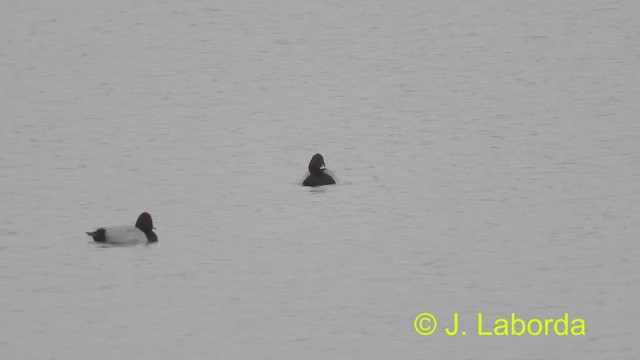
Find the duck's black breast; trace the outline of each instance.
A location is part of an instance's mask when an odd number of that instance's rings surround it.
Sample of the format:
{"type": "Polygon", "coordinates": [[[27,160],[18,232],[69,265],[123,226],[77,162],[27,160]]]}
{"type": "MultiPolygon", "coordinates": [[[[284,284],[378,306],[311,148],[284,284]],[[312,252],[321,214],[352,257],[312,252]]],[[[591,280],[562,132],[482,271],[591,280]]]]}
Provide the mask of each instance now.
{"type": "Polygon", "coordinates": [[[308,186],[312,187],[319,186],[335,184],[335,180],[329,175],[323,172],[319,174],[312,174],[307,177],[303,182],[303,186],[308,186]]]}
{"type": "Polygon", "coordinates": [[[147,238],[148,242],[157,242],[158,240],[158,238],[155,232],[151,231],[146,233],[145,234],[147,238]]]}

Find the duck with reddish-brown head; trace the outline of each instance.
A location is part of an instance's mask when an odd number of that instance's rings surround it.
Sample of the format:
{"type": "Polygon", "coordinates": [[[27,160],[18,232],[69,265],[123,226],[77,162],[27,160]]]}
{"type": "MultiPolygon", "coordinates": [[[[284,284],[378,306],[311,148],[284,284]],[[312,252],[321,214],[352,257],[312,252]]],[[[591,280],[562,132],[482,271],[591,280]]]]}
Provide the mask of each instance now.
{"type": "Polygon", "coordinates": [[[313,155],[308,167],[310,173],[308,177],[303,181],[303,186],[309,186],[314,187],[318,186],[335,184],[336,183],[332,176],[324,172],[326,171],[324,159],[321,154],[317,153],[318,154],[313,155]]]}
{"type": "Polygon", "coordinates": [[[101,227],[92,232],[85,232],[90,236],[98,243],[121,244],[150,243],[158,242],[158,238],[154,231],[153,222],[150,214],[146,212],[142,212],[139,216],[136,222],[135,226],[123,226],[101,227]]]}

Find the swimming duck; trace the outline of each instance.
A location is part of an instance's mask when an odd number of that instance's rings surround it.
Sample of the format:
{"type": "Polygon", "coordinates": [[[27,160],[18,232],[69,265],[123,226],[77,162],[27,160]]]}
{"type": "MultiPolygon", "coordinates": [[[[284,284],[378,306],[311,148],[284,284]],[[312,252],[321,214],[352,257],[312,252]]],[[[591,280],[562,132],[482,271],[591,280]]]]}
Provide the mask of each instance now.
{"type": "Polygon", "coordinates": [[[312,158],[310,162],[308,167],[310,174],[303,182],[303,186],[309,186],[313,187],[318,186],[336,184],[335,180],[329,174],[325,173],[325,164],[324,159],[322,155],[317,152],[312,158]]]}
{"type": "Polygon", "coordinates": [[[153,222],[150,214],[146,212],[142,212],[139,216],[136,222],[135,226],[125,226],[103,227],[99,228],[92,232],[85,232],[97,242],[115,244],[130,244],[146,242],[150,243],[158,241],[158,237],[153,231],[153,222]]]}

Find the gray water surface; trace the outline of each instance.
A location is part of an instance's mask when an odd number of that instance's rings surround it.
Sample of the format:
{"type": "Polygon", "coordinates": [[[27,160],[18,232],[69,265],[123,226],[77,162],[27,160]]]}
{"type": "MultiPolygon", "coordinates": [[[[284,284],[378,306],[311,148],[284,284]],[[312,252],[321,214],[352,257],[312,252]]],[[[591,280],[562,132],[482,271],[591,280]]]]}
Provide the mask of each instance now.
{"type": "Polygon", "coordinates": [[[0,197],[0,358],[13,359],[630,359],[638,353],[640,190],[640,71],[640,6],[631,1],[268,1],[6,1],[0,2],[0,197]],[[474,325],[477,312],[492,320],[515,313],[524,318],[583,318],[586,324],[585,336],[476,336],[474,325]],[[83,233],[104,225],[132,225],[141,211],[152,213],[160,240],[157,244],[128,247],[99,246],[83,233]],[[311,189],[300,186],[310,157],[320,151],[339,181],[338,185],[311,189]],[[414,317],[428,311],[443,320],[436,334],[423,338],[414,331],[414,317]],[[450,337],[443,333],[456,312],[469,335],[450,337]]]}

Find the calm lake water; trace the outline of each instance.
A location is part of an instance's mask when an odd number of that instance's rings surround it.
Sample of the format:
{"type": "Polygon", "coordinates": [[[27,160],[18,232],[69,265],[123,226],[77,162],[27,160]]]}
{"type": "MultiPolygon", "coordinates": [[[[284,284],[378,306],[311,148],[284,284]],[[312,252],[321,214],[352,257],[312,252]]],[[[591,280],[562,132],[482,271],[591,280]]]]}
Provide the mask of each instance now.
{"type": "Polygon", "coordinates": [[[640,71],[640,6],[634,1],[378,1],[78,1],[53,2],[5,0],[0,3],[0,195],[0,352],[3,359],[629,359],[638,354],[640,225],[640,71]],[[584,336],[478,336],[476,314],[484,314],[486,331],[499,318],[581,318],[586,324],[584,336]],[[132,225],[142,210],[153,214],[159,243],[122,248],[98,245],[83,233],[103,225],[132,225]],[[311,189],[300,186],[310,157],[320,151],[339,181],[338,185],[311,189]],[[427,311],[440,320],[432,336],[417,335],[413,319],[427,311]],[[446,336],[456,312],[466,336],[446,336]]]}

